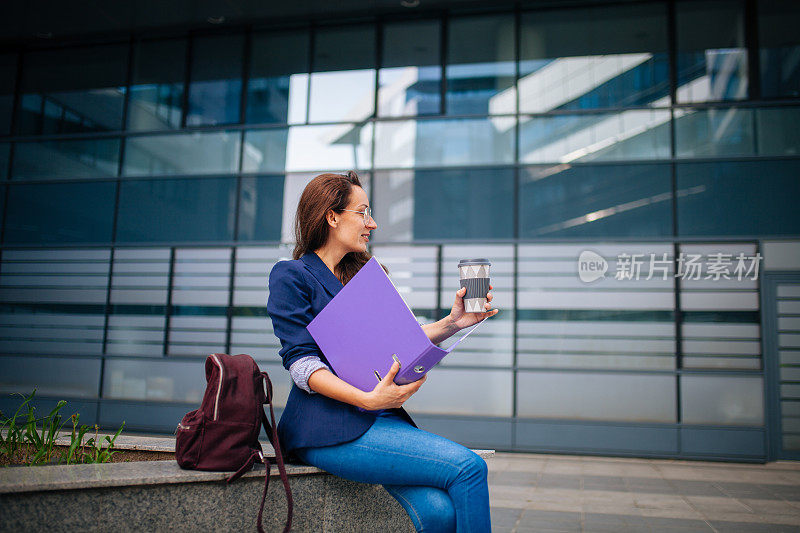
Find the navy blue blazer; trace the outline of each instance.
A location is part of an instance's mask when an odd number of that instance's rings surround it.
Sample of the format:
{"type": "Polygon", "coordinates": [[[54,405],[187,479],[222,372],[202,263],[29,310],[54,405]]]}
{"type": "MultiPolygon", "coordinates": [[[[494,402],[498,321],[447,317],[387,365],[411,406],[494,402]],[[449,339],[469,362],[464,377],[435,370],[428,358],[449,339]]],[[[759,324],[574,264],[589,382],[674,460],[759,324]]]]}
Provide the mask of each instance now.
{"type": "MultiPolygon", "coordinates": [[[[329,363],[306,328],[311,321],[344,286],[316,253],[309,252],[298,260],[280,261],[272,269],[269,276],[269,294],[267,310],[272,320],[274,333],[279,338],[282,347],[279,353],[284,367],[288,370],[292,363],[303,357],[315,355],[330,367],[329,363]]],[[[287,453],[299,448],[336,445],[356,439],[368,430],[375,420],[377,413],[363,411],[354,406],[329,398],[321,394],[310,394],[293,384],[278,426],[278,433],[283,451],[287,453]]],[[[391,410],[413,425],[413,421],[403,409],[391,410]]]]}

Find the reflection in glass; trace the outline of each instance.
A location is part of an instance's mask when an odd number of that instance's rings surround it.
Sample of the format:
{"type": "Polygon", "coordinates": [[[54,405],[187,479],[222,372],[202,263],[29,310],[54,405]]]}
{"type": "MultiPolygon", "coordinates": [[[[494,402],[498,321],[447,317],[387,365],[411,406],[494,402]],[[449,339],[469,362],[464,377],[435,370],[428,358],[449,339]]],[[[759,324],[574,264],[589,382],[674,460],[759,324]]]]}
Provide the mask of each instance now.
{"type": "Polygon", "coordinates": [[[375,210],[380,213],[377,237],[384,242],[391,236],[406,238],[408,228],[413,228],[413,239],[481,239],[513,237],[513,190],[514,182],[512,169],[485,169],[431,170],[381,172],[376,174],[375,210]]]}
{"type": "Polygon", "coordinates": [[[488,416],[507,417],[512,415],[512,387],[513,377],[510,371],[491,369],[474,370],[449,368],[439,368],[428,374],[426,385],[413,395],[405,405],[411,413],[432,413],[471,416],[488,416]]]}
{"type": "Polygon", "coordinates": [[[185,71],[186,47],[186,40],[170,40],[166,41],[144,41],[137,43],[133,62],[132,81],[130,89],[130,98],[127,117],[127,128],[131,130],[154,130],[175,129],[181,126],[185,71]]]}
{"type": "Polygon", "coordinates": [[[800,173],[800,162],[796,160],[691,163],[677,165],[677,190],[678,233],[683,236],[702,235],[794,235],[800,233],[800,212],[797,208],[796,199],[800,197],[800,183],[797,178],[800,173]]]}
{"type": "Polygon", "coordinates": [[[666,13],[663,5],[625,5],[563,10],[540,11],[523,14],[520,41],[520,111],[538,113],[564,109],[585,109],[635,105],[669,106],[669,83],[667,50],[666,13]]]}
{"type": "Polygon", "coordinates": [[[111,233],[116,184],[112,182],[89,182],[85,183],[26,184],[10,186],[6,217],[5,242],[17,244],[68,243],[103,243],[111,240],[111,233]]]}
{"type": "Polygon", "coordinates": [[[89,132],[121,129],[128,54],[127,45],[106,45],[101,46],[30,52],[24,56],[17,133],[24,134],[89,132]]]}
{"type": "Polygon", "coordinates": [[[308,92],[308,58],[309,36],[307,31],[301,32],[272,32],[252,36],[251,63],[247,92],[246,122],[251,123],[306,123],[308,92]]]}
{"type": "MultiPolygon", "coordinates": [[[[33,354],[40,355],[48,354],[59,355],[100,355],[102,351],[104,324],[103,306],[98,306],[88,311],[75,306],[74,310],[64,310],[54,309],[47,305],[35,304],[31,306],[11,304],[7,306],[5,312],[0,312],[0,352],[5,353],[33,354]]],[[[19,378],[19,370],[15,369],[11,373],[15,378],[19,378]]],[[[72,292],[78,292],[79,288],[75,287],[72,292]]],[[[33,387],[25,392],[30,393],[33,387]]],[[[43,381],[42,385],[47,386],[43,381]]]]}
{"type": "Polygon", "coordinates": [[[199,403],[202,399],[205,383],[197,376],[204,376],[203,361],[173,361],[152,359],[144,360],[109,358],[104,369],[103,397],[117,399],[184,402],[189,403],[199,403]]]}
{"type": "Polygon", "coordinates": [[[429,167],[457,165],[512,163],[514,158],[515,122],[514,117],[499,117],[486,119],[444,119],[430,120],[378,122],[376,131],[375,166],[381,168],[392,168],[429,167]]]}
{"type": "Polygon", "coordinates": [[[28,395],[32,390],[37,389],[37,397],[74,398],[96,398],[100,381],[101,363],[100,358],[22,357],[5,356],[0,358],[0,393],[7,394],[18,393],[28,395]]]}
{"type": "Polygon", "coordinates": [[[119,139],[107,138],[32,142],[20,142],[15,144],[12,172],[12,179],[45,179],[114,177],[118,174],[120,143],[119,139]]]}
{"type": "Polygon", "coordinates": [[[343,124],[327,126],[301,126],[264,130],[253,130],[245,132],[245,140],[243,168],[244,172],[273,172],[278,173],[317,170],[340,170],[369,168],[371,160],[370,153],[372,124],[343,124]]]}
{"type": "Polygon", "coordinates": [[[781,108],[757,108],[755,112],[757,129],[755,133],[757,141],[757,154],[762,155],[800,155],[800,130],[797,126],[800,122],[800,107],[783,107],[781,108]]]}
{"type": "Polygon", "coordinates": [[[764,425],[763,386],[763,378],[759,376],[734,377],[730,376],[719,376],[681,375],[681,404],[682,422],[690,424],[737,425],[760,426],[764,425]]]}
{"type": "Polygon", "coordinates": [[[670,111],[631,110],[619,113],[560,115],[545,117],[520,117],[520,161],[526,163],[552,162],[565,163],[610,160],[635,160],[665,158],[670,157],[670,111]]]}
{"type": "Polygon", "coordinates": [[[284,176],[265,176],[263,177],[243,177],[241,181],[239,201],[239,215],[237,240],[244,241],[280,241],[281,237],[284,180],[284,176]]]}
{"type": "Polygon", "coordinates": [[[670,167],[666,164],[575,166],[566,164],[527,167],[521,171],[519,196],[520,216],[520,238],[584,236],[611,237],[656,235],[669,236],[672,231],[672,200],[670,167]]]}
{"type": "Polygon", "coordinates": [[[119,212],[117,224],[117,242],[210,241],[233,240],[233,212],[235,204],[236,182],[235,178],[225,178],[193,179],[149,180],[122,180],[119,198],[119,212]]]}
{"type": "Polygon", "coordinates": [[[440,23],[436,21],[416,21],[385,24],[383,31],[383,55],[378,77],[378,116],[407,116],[440,114],[441,90],[440,23]],[[409,39],[408,35],[414,35],[413,39],[409,39]]]}
{"type": "Polygon", "coordinates": [[[232,35],[196,38],[192,44],[192,58],[187,116],[186,121],[187,125],[209,125],[238,123],[240,118],[240,110],[242,83],[242,67],[244,40],[243,35],[232,35]]]}
{"type": "Polygon", "coordinates": [[[675,423],[676,388],[674,376],[666,375],[557,372],[526,372],[518,372],[517,402],[519,415],[523,417],[577,420],[594,420],[675,423]]]}
{"type": "Polygon", "coordinates": [[[767,98],[794,97],[800,96],[800,62],[797,58],[800,53],[800,36],[797,29],[800,24],[800,4],[794,0],[761,0],[757,3],[758,11],[759,31],[758,35],[760,51],[761,88],[762,96],[767,98]]]}
{"type": "Polygon", "coordinates": [[[0,180],[4,180],[8,178],[9,163],[10,159],[11,145],[10,143],[0,143],[0,180]]]}
{"type": "Polygon", "coordinates": [[[183,174],[206,174],[235,173],[239,167],[240,132],[198,132],[166,135],[140,136],[127,137],[122,175],[129,176],[148,176],[183,174]]]}
{"type": "Polygon", "coordinates": [[[678,157],[727,156],[750,155],[755,155],[755,146],[753,116],[753,109],[720,108],[722,109],[675,109],[675,125],[676,153],[678,157]]]}
{"type": "Polygon", "coordinates": [[[744,2],[734,1],[707,0],[694,2],[677,2],[677,71],[678,78],[677,99],[679,103],[746,99],[748,95],[748,62],[744,39],[744,2]]]}
{"type": "Polygon", "coordinates": [[[7,54],[0,56],[0,135],[5,135],[10,133],[13,107],[14,94],[17,71],[17,55],[7,54]]]}
{"type": "Polygon", "coordinates": [[[450,115],[473,114],[495,114],[512,113],[516,112],[515,71],[515,55],[514,51],[515,33],[513,17],[508,15],[493,15],[476,17],[452,18],[448,28],[448,48],[446,70],[447,85],[446,100],[446,113],[450,115]]]}
{"type": "Polygon", "coordinates": [[[356,121],[366,119],[374,114],[375,79],[375,26],[353,26],[333,29],[321,29],[316,32],[313,65],[310,86],[310,101],[309,122],[356,121]]]}

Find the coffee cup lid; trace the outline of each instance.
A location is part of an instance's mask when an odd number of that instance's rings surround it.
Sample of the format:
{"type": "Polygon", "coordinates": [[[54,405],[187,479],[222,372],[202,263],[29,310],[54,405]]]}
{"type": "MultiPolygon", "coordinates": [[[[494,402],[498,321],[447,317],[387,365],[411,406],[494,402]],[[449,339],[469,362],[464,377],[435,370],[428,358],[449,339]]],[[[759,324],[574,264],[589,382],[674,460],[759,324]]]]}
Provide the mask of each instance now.
{"type": "Polygon", "coordinates": [[[491,264],[489,260],[485,258],[479,258],[477,259],[464,259],[460,260],[458,265],[459,267],[466,266],[488,265],[491,266],[491,264]]]}

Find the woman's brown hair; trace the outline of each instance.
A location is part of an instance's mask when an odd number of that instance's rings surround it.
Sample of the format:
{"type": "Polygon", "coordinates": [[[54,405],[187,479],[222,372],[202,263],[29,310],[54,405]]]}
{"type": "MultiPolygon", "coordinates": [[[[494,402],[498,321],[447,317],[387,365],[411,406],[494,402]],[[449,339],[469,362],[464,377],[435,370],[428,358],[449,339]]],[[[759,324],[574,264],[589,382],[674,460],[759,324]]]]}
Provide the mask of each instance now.
{"type": "MultiPolygon", "coordinates": [[[[345,175],[330,173],[325,173],[317,176],[308,183],[299,200],[294,224],[295,240],[296,244],[293,253],[293,259],[298,259],[307,253],[315,251],[323,246],[328,241],[329,229],[326,216],[329,210],[339,213],[347,208],[353,186],[362,187],[357,172],[350,170],[345,175]]],[[[372,256],[366,252],[348,252],[336,266],[334,273],[343,284],[347,283],[372,256]]]]}

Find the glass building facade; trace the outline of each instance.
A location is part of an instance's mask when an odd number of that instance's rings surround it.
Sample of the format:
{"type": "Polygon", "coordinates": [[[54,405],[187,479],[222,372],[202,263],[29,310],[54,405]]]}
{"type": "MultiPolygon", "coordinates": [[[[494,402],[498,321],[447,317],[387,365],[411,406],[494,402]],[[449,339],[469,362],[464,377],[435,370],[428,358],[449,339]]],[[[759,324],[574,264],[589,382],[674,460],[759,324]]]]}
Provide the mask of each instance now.
{"type": "Polygon", "coordinates": [[[267,276],[274,262],[291,257],[294,208],[305,184],[319,172],[357,170],[363,178],[378,224],[371,246],[421,323],[447,315],[458,286],[457,260],[475,256],[491,258],[495,307],[502,310],[430,374],[427,384],[406,404],[420,424],[468,445],[508,450],[750,460],[800,456],[800,275],[800,150],[800,5],[788,0],[704,0],[523,7],[474,12],[453,9],[411,16],[240,27],[159,35],[121,35],[118,42],[88,42],[62,47],[7,50],[0,55],[0,389],[4,411],[15,401],[7,394],[34,390],[44,403],[66,398],[85,421],[135,430],[171,432],[183,413],[196,407],[205,388],[203,361],[209,352],[250,353],[272,377],[279,406],[290,386],[266,312],[267,276]],[[585,251],[606,264],[606,276],[588,283],[579,275],[585,251]],[[687,257],[703,258],[703,275],[687,276],[687,257]]]}

